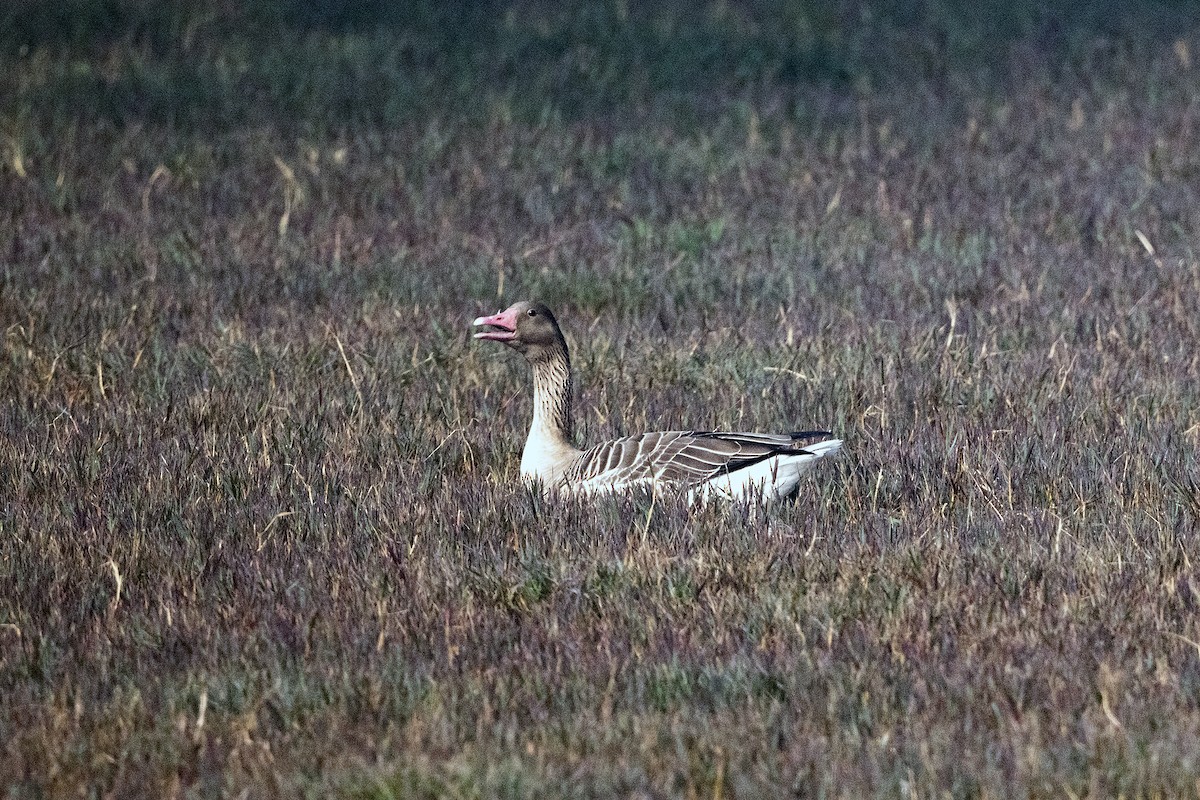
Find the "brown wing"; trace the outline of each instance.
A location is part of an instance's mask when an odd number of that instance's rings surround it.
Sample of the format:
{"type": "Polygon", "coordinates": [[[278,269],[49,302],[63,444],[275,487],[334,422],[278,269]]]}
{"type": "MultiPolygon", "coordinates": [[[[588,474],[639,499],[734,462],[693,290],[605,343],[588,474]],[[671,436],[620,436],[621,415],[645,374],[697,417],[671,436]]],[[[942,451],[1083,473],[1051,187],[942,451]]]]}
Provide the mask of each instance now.
{"type": "Polygon", "coordinates": [[[646,434],[609,441],[587,450],[565,476],[567,484],[588,484],[596,488],[603,486],[620,487],[642,484],[663,483],[692,486],[781,454],[804,453],[801,441],[825,434],[821,432],[805,432],[801,434],[767,434],[711,431],[670,431],[646,434]]]}

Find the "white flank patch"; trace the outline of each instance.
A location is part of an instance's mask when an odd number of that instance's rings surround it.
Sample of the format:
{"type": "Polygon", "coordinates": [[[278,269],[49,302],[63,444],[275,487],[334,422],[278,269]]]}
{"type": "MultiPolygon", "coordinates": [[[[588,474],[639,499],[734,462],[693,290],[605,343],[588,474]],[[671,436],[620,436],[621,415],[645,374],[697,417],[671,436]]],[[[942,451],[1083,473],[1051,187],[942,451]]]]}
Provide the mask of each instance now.
{"type": "Polygon", "coordinates": [[[702,502],[715,497],[719,497],[737,501],[755,501],[774,502],[786,497],[794,491],[801,477],[812,468],[819,459],[836,452],[842,447],[842,440],[833,439],[805,446],[806,453],[774,456],[757,464],[714,478],[689,492],[689,500],[702,502]]]}

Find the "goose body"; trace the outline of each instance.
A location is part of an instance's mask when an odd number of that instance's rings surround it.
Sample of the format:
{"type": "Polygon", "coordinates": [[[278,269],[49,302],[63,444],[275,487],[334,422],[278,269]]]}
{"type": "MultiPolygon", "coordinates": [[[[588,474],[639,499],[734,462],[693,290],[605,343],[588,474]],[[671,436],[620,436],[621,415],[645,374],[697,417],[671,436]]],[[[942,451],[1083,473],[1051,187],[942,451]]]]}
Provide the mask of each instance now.
{"type": "Polygon", "coordinates": [[[776,434],[712,431],[671,431],[646,433],[605,442],[582,451],[572,443],[573,425],[571,398],[572,375],[567,344],[551,311],[542,304],[522,301],[497,314],[476,318],[474,326],[487,326],[474,337],[501,342],[520,352],[532,366],[534,385],[534,415],[521,460],[521,475],[528,481],[538,483],[546,493],[586,495],[642,488],[679,491],[694,500],[722,497],[737,500],[775,501],[793,493],[800,479],[819,459],[840,449],[842,442],[822,431],[776,434]]]}

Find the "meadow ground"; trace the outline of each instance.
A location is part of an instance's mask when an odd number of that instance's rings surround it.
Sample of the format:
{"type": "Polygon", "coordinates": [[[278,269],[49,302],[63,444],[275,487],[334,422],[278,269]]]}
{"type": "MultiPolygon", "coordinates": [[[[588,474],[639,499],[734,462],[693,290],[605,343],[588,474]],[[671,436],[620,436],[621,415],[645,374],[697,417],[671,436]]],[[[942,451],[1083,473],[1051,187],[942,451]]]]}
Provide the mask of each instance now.
{"type": "Polygon", "coordinates": [[[1200,18],[1188,4],[866,4],[613,3],[563,12],[555,4],[392,4],[28,2],[0,9],[0,780],[8,797],[1078,797],[1195,795],[1200,787],[1200,390],[1200,18]],[[534,500],[513,480],[530,409],[524,365],[469,338],[469,320],[527,296],[556,307],[575,351],[582,435],[588,440],[650,428],[835,429],[845,453],[807,478],[796,501],[755,520],[742,511],[622,498],[559,507],[534,500]]]}

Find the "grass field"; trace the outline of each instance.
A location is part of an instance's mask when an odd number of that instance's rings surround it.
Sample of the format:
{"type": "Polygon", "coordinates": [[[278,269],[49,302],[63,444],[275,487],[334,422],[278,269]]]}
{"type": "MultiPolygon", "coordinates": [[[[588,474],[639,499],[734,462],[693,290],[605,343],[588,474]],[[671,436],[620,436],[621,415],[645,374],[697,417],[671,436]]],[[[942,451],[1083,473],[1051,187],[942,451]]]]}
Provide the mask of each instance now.
{"type": "Polygon", "coordinates": [[[1200,794],[1200,15],[1187,3],[754,3],[462,4],[148,3],[20,0],[0,11],[0,779],[8,797],[1150,797],[1200,794]],[[470,341],[470,319],[530,296],[554,306],[573,346],[582,437],[589,441],[650,428],[833,429],[845,451],[805,479],[797,500],[766,515],[625,497],[557,506],[533,498],[515,480],[530,407],[526,368],[508,352],[470,341]]]}

